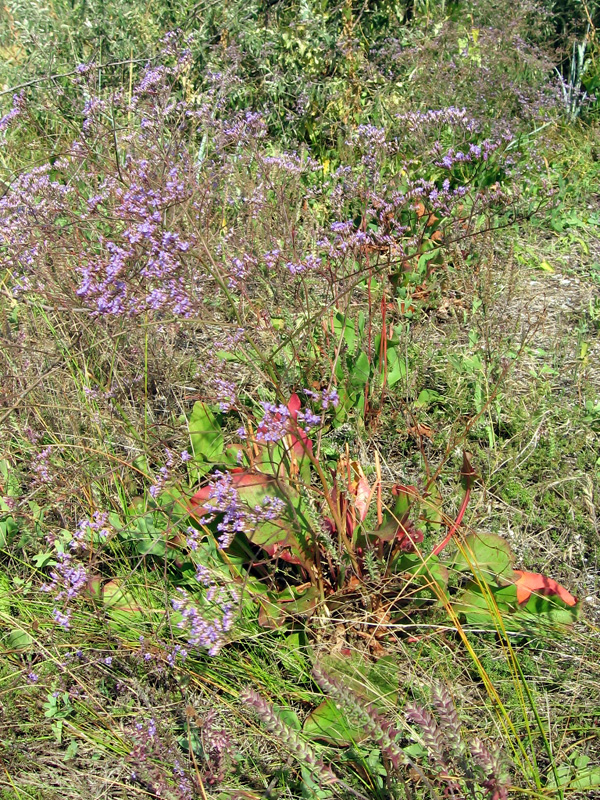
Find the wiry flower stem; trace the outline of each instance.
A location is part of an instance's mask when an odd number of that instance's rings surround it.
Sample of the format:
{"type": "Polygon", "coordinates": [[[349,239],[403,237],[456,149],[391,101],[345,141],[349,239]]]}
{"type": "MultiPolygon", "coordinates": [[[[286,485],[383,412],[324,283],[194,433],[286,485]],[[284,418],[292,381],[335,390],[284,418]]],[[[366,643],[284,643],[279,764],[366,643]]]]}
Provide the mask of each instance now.
{"type": "Polygon", "coordinates": [[[428,787],[433,798],[438,797],[434,787],[422,771],[402,749],[395,740],[399,733],[388,720],[378,713],[374,707],[367,701],[354,695],[348,688],[324,671],[319,665],[315,665],[312,671],[313,677],[323,691],[329,696],[364,728],[370,737],[379,747],[394,769],[398,770],[401,764],[405,764],[411,767],[428,787]]]}
{"type": "Polygon", "coordinates": [[[432,692],[432,699],[439,718],[440,726],[442,729],[448,746],[451,748],[455,755],[460,755],[463,749],[463,745],[461,737],[461,724],[456,707],[448,690],[444,685],[437,685],[432,692]]]}
{"type": "Polygon", "coordinates": [[[506,800],[508,793],[506,782],[503,775],[503,770],[501,761],[497,752],[491,753],[479,738],[474,738],[471,742],[469,748],[474,761],[481,769],[485,775],[485,779],[481,784],[484,789],[486,789],[489,800],[506,800]]]}
{"type": "Polygon", "coordinates": [[[333,699],[341,706],[349,710],[366,730],[371,738],[379,745],[382,751],[397,770],[401,763],[406,763],[406,758],[404,753],[394,740],[398,733],[389,722],[376,711],[370,703],[363,705],[348,689],[329,675],[320,666],[315,666],[312,672],[313,676],[323,691],[333,699]]]}
{"type": "Polygon", "coordinates": [[[246,689],[240,695],[240,701],[254,711],[268,730],[276,736],[282,743],[286,745],[293,755],[306,767],[325,785],[331,785],[338,782],[337,776],[317,756],[310,746],[300,737],[296,731],[283,722],[274,710],[272,706],[257,693],[250,689],[246,689]]]}

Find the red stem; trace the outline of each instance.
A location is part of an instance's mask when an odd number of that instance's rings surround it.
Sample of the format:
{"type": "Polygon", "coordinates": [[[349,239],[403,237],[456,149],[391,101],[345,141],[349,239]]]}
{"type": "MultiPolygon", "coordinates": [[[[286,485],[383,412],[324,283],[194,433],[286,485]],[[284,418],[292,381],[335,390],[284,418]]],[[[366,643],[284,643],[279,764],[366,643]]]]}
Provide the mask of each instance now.
{"type": "Polygon", "coordinates": [[[468,483],[463,501],[457,517],[450,530],[442,542],[435,547],[432,552],[432,555],[437,555],[447,546],[451,539],[458,529],[461,523],[465,513],[470,497],[471,489],[470,482],[467,478],[468,483]]]}

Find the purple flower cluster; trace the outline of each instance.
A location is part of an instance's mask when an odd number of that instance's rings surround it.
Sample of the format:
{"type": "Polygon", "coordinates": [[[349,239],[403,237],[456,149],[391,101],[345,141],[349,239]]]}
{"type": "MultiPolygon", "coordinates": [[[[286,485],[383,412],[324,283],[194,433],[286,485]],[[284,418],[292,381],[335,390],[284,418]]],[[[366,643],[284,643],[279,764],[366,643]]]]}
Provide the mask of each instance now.
{"type": "Polygon", "coordinates": [[[289,432],[290,410],[282,404],[277,405],[263,400],[261,403],[264,413],[256,431],[256,440],[260,442],[271,443],[275,443],[282,440],[289,432]]]}
{"type": "Polygon", "coordinates": [[[261,163],[268,166],[274,166],[287,173],[293,175],[301,175],[310,172],[315,172],[321,169],[319,162],[311,158],[305,156],[301,156],[294,152],[285,152],[278,155],[261,155],[261,163]]]}
{"type": "MultiPolygon", "coordinates": [[[[172,599],[171,603],[173,610],[179,612],[182,618],[177,624],[178,629],[186,631],[188,648],[205,648],[211,656],[216,655],[226,642],[226,635],[233,625],[235,611],[238,604],[238,596],[234,588],[227,589],[214,583],[211,578],[202,573],[206,591],[201,601],[204,610],[201,610],[184,589],[178,589],[179,597],[172,599]]],[[[179,653],[182,658],[187,657],[187,651],[180,648],[179,653]]]]}
{"type": "Polygon", "coordinates": [[[36,482],[43,484],[47,484],[52,481],[51,466],[49,460],[52,451],[52,447],[47,447],[33,457],[31,467],[36,476],[36,482]]]}
{"type": "Polygon", "coordinates": [[[337,408],[339,401],[339,397],[335,386],[328,389],[324,389],[319,392],[315,392],[311,390],[304,390],[304,393],[316,402],[322,410],[326,410],[330,407],[337,408]]]}
{"type": "Polygon", "coordinates": [[[397,114],[396,118],[400,122],[405,124],[410,131],[420,131],[426,127],[434,127],[439,128],[443,126],[458,127],[470,133],[474,133],[478,131],[480,126],[467,112],[465,108],[460,109],[452,106],[441,109],[432,109],[425,111],[417,111],[405,112],[397,114]]]}
{"type": "Polygon", "coordinates": [[[172,468],[175,466],[176,460],[176,454],[167,448],[166,451],[166,464],[160,467],[154,482],[149,488],[149,494],[154,500],[158,497],[165,487],[170,477],[172,468]]]}
{"type": "Polygon", "coordinates": [[[279,498],[268,494],[264,496],[261,504],[251,507],[243,502],[234,483],[234,477],[229,473],[216,472],[212,477],[209,492],[209,498],[205,508],[205,514],[198,520],[202,524],[209,524],[219,516],[217,530],[219,534],[218,542],[220,549],[226,549],[231,543],[236,534],[243,532],[250,535],[262,522],[273,520],[280,517],[285,508],[285,503],[279,498]]]}
{"type": "Polygon", "coordinates": [[[108,520],[108,512],[95,511],[90,519],[86,518],[79,521],[73,534],[69,547],[73,550],[80,549],[85,551],[88,547],[88,542],[93,540],[94,534],[101,539],[107,539],[111,534],[113,529],[108,520]]]}
{"type": "Polygon", "coordinates": [[[57,606],[53,610],[53,617],[56,623],[67,630],[70,628],[71,610],[68,606],[70,602],[77,598],[87,583],[87,573],[83,564],[74,561],[72,554],[59,552],[57,556],[57,562],[54,568],[50,573],[51,583],[42,585],[41,590],[45,592],[56,592],[54,599],[57,603],[64,600],[65,611],[61,611],[57,606]]]}
{"type": "Polygon", "coordinates": [[[14,119],[15,119],[21,115],[25,109],[24,93],[22,93],[13,95],[13,102],[12,107],[4,116],[0,117],[0,133],[4,133],[8,128],[14,119]]]}
{"type": "Polygon", "coordinates": [[[234,382],[223,378],[218,377],[214,379],[214,383],[217,395],[217,399],[221,412],[227,412],[237,403],[237,388],[234,382]]]}
{"type": "Polygon", "coordinates": [[[252,269],[257,263],[255,258],[245,253],[240,257],[232,257],[228,277],[228,285],[230,289],[236,289],[247,280],[250,274],[252,269]]]}
{"type": "MultiPolygon", "coordinates": [[[[437,166],[443,167],[445,169],[451,169],[457,164],[474,162],[480,160],[486,163],[492,154],[505,143],[501,140],[493,142],[486,138],[479,144],[470,143],[468,150],[463,151],[451,148],[443,155],[439,161],[435,162],[437,166]]],[[[436,143],[435,149],[441,149],[441,145],[436,143]]],[[[510,134],[506,137],[510,140],[510,134]]]]}
{"type": "Polygon", "coordinates": [[[322,263],[322,258],[309,254],[300,262],[295,263],[290,261],[286,263],[285,267],[289,273],[295,276],[306,272],[318,270],[322,263]]]}
{"type": "Polygon", "coordinates": [[[207,505],[210,509],[209,514],[202,517],[199,521],[203,524],[208,524],[214,520],[216,515],[221,515],[217,528],[219,535],[218,541],[220,549],[226,549],[238,532],[247,531],[248,519],[247,511],[241,501],[237,490],[234,485],[232,475],[228,473],[217,472],[212,478],[209,493],[209,501],[207,505]]]}
{"type": "MultiPolygon", "coordinates": [[[[166,209],[184,203],[193,191],[184,167],[173,166],[165,175],[150,164],[160,155],[156,152],[154,159],[127,154],[122,168],[128,176],[126,184],[107,178],[91,201],[82,217],[89,222],[108,213],[121,227],[122,238],[120,242],[100,235],[95,248],[85,250],[80,269],[81,281],[77,292],[80,297],[93,301],[99,314],[134,315],[145,311],[167,309],[180,316],[188,316],[191,312],[191,299],[182,274],[185,270],[184,258],[191,246],[191,240],[183,238],[180,232],[168,229],[165,225],[166,209]],[[133,276],[137,277],[138,288],[134,291],[133,276]]],[[[145,156],[151,156],[153,147],[147,144],[145,156]]]]}
{"type": "Polygon", "coordinates": [[[149,493],[152,498],[155,499],[157,498],[164,488],[166,484],[169,477],[169,470],[167,466],[163,466],[159,468],[159,473],[153,484],[149,488],[149,493]]]}

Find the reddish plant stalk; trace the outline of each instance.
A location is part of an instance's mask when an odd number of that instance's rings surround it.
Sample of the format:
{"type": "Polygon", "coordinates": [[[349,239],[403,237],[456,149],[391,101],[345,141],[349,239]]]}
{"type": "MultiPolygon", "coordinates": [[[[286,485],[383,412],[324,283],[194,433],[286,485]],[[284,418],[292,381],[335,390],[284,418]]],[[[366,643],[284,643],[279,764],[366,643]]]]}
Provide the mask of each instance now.
{"type": "Polygon", "coordinates": [[[462,504],[457,516],[448,533],[441,543],[440,543],[433,549],[432,554],[436,556],[446,547],[460,526],[470,499],[472,481],[475,473],[468,459],[466,454],[463,454],[463,461],[462,474],[466,482],[466,489],[462,504]]]}

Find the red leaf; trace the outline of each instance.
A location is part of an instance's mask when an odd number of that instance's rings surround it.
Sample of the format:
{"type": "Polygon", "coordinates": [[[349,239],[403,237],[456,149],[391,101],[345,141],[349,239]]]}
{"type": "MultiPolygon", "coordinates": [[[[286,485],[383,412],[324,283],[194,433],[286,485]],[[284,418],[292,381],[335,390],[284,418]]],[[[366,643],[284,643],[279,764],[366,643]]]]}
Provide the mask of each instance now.
{"type": "Polygon", "coordinates": [[[283,541],[262,545],[262,547],[269,556],[293,564],[301,565],[305,563],[302,559],[295,555],[291,545],[283,541]]]}
{"type": "Polygon", "coordinates": [[[421,543],[424,538],[423,532],[419,529],[415,528],[413,524],[408,521],[405,526],[403,525],[399,526],[396,535],[396,540],[398,541],[400,550],[407,553],[412,553],[416,552],[416,545],[421,543]]]}
{"type": "Polygon", "coordinates": [[[291,396],[287,406],[291,416],[294,421],[298,420],[297,419],[297,415],[301,407],[301,401],[297,393],[293,393],[291,396]]]}
{"type": "Polygon", "coordinates": [[[517,601],[522,605],[528,601],[533,592],[548,596],[556,595],[568,605],[574,607],[577,603],[577,599],[573,596],[561,585],[554,580],[539,573],[526,572],[519,570],[513,571],[518,578],[515,585],[517,589],[517,601]]]}

